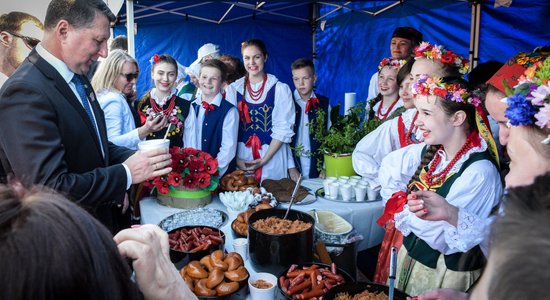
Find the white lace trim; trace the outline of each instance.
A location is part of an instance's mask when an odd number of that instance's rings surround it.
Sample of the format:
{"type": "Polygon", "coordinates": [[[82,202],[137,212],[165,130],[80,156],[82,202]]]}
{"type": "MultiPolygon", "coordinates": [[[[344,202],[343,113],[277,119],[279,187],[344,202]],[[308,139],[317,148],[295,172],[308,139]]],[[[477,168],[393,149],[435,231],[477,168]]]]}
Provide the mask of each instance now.
{"type": "Polygon", "coordinates": [[[409,215],[410,213],[408,204],[405,204],[402,211],[394,215],[395,227],[404,235],[402,236],[407,236],[411,233],[410,224],[409,219],[410,221],[409,215]]]}
{"type": "Polygon", "coordinates": [[[446,226],[444,232],[445,241],[451,249],[455,249],[461,252],[465,252],[479,244],[484,240],[488,230],[488,223],[491,221],[484,221],[478,216],[463,209],[459,209],[457,227],[451,226],[446,226]]]}
{"type": "MultiPolygon", "coordinates": [[[[449,172],[449,174],[455,173],[459,171],[462,165],[469,159],[472,154],[480,152],[484,152],[487,148],[487,144],[484,139],[480,136],[480,147],[475,147],[471,149],[456,162],[449,172]]],[[[435,154],[441,156],[441,163],[436,167],[435,174],[440,172],[453,160],[447,160],[446,155],[444,151],[440,149],[435,154]]],[[[430,167],[433,161],[433,158],[427,167],[430,167]]]]}
{"type": "Polygon", "coordinates": [[[156,95],[157,91],[156,87],[151,90],[151,98],[161,107],[165,105],[166,103],[173,95],[177,93],[177,89],[173,89],[171,94],[165,97],[161,98],[160,98],[156,95]]]}

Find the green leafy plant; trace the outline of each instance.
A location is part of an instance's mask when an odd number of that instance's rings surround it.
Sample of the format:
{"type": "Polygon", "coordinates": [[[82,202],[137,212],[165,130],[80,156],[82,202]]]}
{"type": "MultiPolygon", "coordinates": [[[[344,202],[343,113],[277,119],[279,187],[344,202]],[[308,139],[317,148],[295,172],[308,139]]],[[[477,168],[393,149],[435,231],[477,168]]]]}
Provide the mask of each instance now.
{"type": "MultiPolygon", "coordinates": [[[[366,102],[359,102],[349,110],[347,115],[340,115],[339,110],[339,105],[332,108],[330,115],[331,126],[328,130],[325,125],[326,115],[325,111],[319,111],[315,119],[311,120],[308,125],[310,133],[314,139],[321,144],[318,150],[320,155],[328,154],[334,156],[341,154],[352,153],[357,143],[366,135],[380,125],[382,121],[374,119],[365,122],[365,112],[366,102]]],[[[320,166],[316,166],[320,169],[320,166]]]]}

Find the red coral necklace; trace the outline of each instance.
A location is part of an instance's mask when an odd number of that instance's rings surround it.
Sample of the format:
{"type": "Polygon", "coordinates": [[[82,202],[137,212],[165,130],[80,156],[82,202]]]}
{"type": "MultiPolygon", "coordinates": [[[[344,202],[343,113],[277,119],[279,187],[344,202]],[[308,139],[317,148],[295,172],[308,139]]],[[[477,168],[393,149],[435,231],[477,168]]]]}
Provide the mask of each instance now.
{"type": "Polygon", "coordinates": [[[411,137],[415,130],[416,131],[417,127],[415,124],[415,122],[417,118],[419,113],[417,111],[414,116],[411,123],[408,131],[405,130],[405,127],[402,116],[399,116],[398,132],[399,136],[400,144],[404,147],[413,144],[417,143],[411,139],[411,137]]]}
{"type": "Polygon", "coordinates": [[[395,105],[396,105],[400,98],[399,95],[396,99],[390,106],[387,110],[386,113],[382,113],[383,100],[384,98],[383,95],[381,100],[377,111],[376,118],[378,118],[380,120],[385,120],[388,116],[392,110],[395,105]]]}
{"type": "Polygon", "coordinates": [[[170,102],[167,108],[166,109],[162,109],[156,102],[155,99],[151,98],[150,100],[151,104],[151,106],[154,112],[163,112],[164,115],[168,117],[170,116],[175,106],[175,102],[176,96],[174,95],[172,95],[170,102]]]}
{"type": "MultiPolygon", "coordinates": [[[[423,175],[422,179],[427,186],[430,187],[441,184],[446,178],[448,174],[457,161],[478,144],[474,139],[474,133],[477,137],[477,131],[473,131],[468,137],[464,145],[460,149],[448,165],[440,173],[434,174],[435,170],[441,161],[441,155],[436,154],[436,156],[433,160],[427,172],[423,175]]],[[[441,146],[438,151],[443,150],[443,146],[441,146]]]]}
{"type": "Polygon", "coordinates": [[[246,84],[246,88],[250,96],[250,98],[254,101],[258,101],[261,97],[263,94],[267,80],[267,74],[264,73],[263,77],[263,81],[261,87],[257,90],[259,91],[254,91],[251,86],[250,80],[247,77],[246,84]]]}

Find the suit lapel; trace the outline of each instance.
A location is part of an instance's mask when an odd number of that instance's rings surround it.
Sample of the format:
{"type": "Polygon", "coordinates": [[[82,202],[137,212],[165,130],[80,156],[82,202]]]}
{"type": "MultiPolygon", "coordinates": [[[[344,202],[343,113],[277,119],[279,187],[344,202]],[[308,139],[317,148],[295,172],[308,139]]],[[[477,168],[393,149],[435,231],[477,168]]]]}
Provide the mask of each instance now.
{"type": "MultiPolygon", "coordinates": [[[[28,58],[30,62],[34,64],[44,75],[54,81],[54,85],[58,91],[62,94],[67,101],[74,109],[78,114],[80,118],[85,124],[97,147],[97,149],[101,154],[101,149],[100,142],[90,119],[81,103],[68,84],[60,74],[33,49],[28,58]]],[[[99,123],[104,123],[98,118],[99,114],[96,109],[98,105],[97,101],[93,101],[92,105],[97,120],[98,126],[100,126],[100,133],[102,136],[102,143],[106,136],[105,129],[105,124],[99,125],[99,123]],[[103,127],[103,131],[102,133],[101,127],[103,127]]],[[[106,141],[103,148],[105,153],[107,152],[106,141]]]]}

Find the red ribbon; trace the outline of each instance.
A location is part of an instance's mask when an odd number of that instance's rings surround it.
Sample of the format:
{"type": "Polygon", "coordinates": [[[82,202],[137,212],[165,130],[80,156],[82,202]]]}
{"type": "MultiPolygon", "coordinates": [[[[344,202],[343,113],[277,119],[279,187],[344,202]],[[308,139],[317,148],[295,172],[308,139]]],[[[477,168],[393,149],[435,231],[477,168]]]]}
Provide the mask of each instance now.
{"type": "Polygon", "coordinates": [[[318,108],[320,104],[320,101],[317,99],[319,98],[311,97],[307,102],[305,108],[305,112],[308,113],[314,108],[318,108]]]}
{"type": "Polygon", "coordinates": [[[203,101],[202,102],[202,106],[205,110],[205,115],[207,115],[210,110],[214,110],[215,108],[216,107],[212,104],[207,103],[209,102],[203,101]]]}
{"type": "MultiPolygon", "coordinates": [[[[246,148],[251,148],[253,157],[254,160],[259,159],[261,158],[259,150],[260,150],[261,146],[261,142],[259,138],[256,134],[251,135],[245,144],[246,148]]],[[[255,170],[255,178],[257,182],[261,182],[262,172],[262,167],[260,167],[255,170]]]]}
{"type": "Polygon", "coordinates": [[[407,193],[403,191],[398,191],[400,192],[396,192],[390,197],[385,206],[384,211],[380,218],[376,221],[379,226],[384,227],[389,221],[394,219],[394,215],[402,211],[404,206],[407,201],[407,193]]]}
{"type": "Polygon", "coordinates": [[[142,125],[146,123],[147,117],[143,112],[139,111],[138,110],[138,114],[140,119],[140,124],[142,124],[142,125]]]}
{"type": "Polygon", "coordinates": [[[249,109],[247,104],[245,100],[243,98],[238,104],[238,108],[241,122],[245,122],[248,124],[252,123],[251,122],[250,114],[249,113],[249,109]]]}

